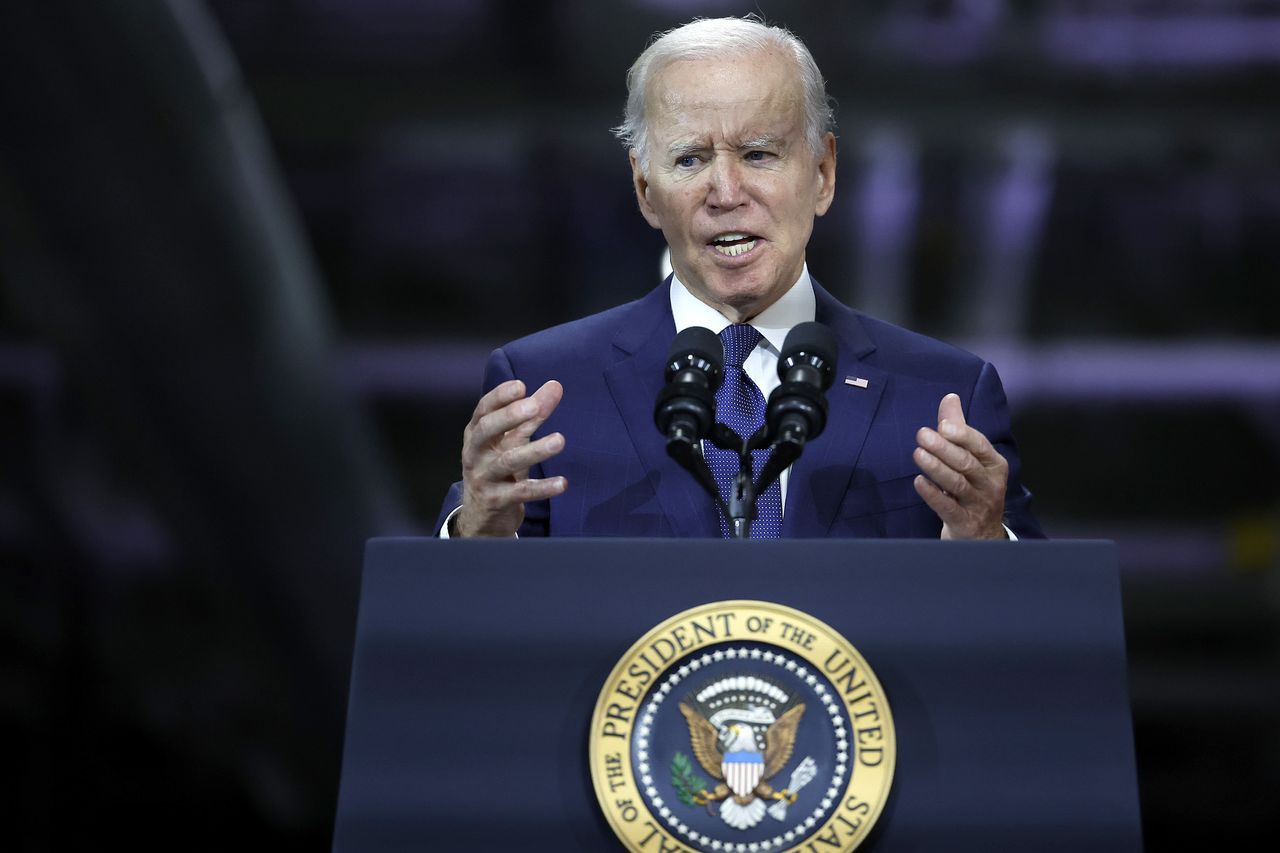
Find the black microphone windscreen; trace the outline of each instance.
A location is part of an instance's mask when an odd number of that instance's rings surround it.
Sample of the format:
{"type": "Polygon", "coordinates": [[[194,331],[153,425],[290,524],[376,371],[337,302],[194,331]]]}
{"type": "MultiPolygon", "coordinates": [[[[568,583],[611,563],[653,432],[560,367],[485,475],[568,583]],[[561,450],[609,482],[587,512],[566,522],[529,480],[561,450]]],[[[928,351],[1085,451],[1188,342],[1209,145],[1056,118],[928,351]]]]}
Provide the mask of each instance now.
{"type": "Polygon", "coordinates": [[[804,322],[793,327],[787,335],[780,355],[779,364],[780,372],[788,361],[801,352],[817,358],[830,367],[834,368],[838,346],[834,333],[826,326],[817,322],[804,322]]]}
{"type": "Polygon", "coordinates": [[[723,345],[718,335],[705,327],[693,326],[685,329],[677,334],[670,349],[667,361],[668,364],[681,360],[690,355],[700,358],[710,363],[714,368],[713,373],[720,374],[723,370],[724,356],[723,345]]]}

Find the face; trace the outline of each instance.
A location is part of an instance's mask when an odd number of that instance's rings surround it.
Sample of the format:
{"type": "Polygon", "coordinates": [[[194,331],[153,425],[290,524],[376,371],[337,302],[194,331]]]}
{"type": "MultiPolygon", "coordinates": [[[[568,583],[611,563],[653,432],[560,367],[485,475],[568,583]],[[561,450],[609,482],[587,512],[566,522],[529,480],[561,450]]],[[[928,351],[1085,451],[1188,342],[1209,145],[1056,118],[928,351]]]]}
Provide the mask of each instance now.
{"type": "Polygon", "coordinates": [[[634,151],[630,157],[640,210],[652,227],[661,229],[670,248],[673,269],[693,294],[736,323],[748,320],[777,300],[800,276],[814,219],[828,210],[835,187],[835,141],[831,133],[826,135],[822,156],[816,158],[805,137],[801,82],[793,60],[769,51],[728,58],[676,62],[662,70],[652,82],[647,109],[650,146],[648,173],[643,172],[634,151]]]}

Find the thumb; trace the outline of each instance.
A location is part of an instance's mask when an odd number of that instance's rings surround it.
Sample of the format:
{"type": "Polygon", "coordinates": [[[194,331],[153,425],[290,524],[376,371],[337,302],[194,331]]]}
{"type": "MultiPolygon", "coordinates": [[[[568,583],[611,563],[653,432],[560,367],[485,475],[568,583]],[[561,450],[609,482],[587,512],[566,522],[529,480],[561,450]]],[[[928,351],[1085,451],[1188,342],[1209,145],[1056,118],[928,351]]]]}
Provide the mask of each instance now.
{"type": "Polygon", "coordinates": [[[960,399],[956,393],[949,393],[942,398],[938,411],[938,420],[940,425],[943,420],[948,420],[963,427],[966,423],[960,399]]]}

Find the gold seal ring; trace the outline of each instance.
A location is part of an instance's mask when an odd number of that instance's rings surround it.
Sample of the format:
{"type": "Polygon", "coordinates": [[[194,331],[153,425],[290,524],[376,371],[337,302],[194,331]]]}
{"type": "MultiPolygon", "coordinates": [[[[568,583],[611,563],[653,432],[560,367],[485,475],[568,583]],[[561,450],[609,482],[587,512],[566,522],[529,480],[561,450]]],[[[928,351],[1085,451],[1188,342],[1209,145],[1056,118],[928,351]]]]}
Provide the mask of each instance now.
{"type": "Polygon", "coordinates": [[[847,639],[824,622],[794,608],[763,601],[737,600],[704,604],[672,616],[642,636],[617,663],[600,692],[589,730],[589,764],[598,801],[612,829],[630,851],[772,852],[805,849],[810,842],[822,842],[822,849],[849,851],[862,844],[879,817],[889,796],[896,760],[896,738],[887,695],[866,661],[847,639]]]}

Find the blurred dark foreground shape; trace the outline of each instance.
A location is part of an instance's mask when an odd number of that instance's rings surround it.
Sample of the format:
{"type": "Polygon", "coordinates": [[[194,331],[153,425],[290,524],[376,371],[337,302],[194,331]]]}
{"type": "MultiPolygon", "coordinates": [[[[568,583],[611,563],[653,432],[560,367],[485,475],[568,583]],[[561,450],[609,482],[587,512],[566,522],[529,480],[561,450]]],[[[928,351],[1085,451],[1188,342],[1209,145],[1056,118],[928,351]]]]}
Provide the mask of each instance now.
{"type": "Polygon", "coordinates": [[[245,839],[310,850],[327,845],[336,786],[362,545],[395,514],[368,429],[336,384],[329,325],[312,262],[234,60],[202,4],[189,2],[88,3],[53,0],[6,4],[0,16],[0,50],[8,70],[0,77],[0,256],[7,326],[42,346],[8,342],[0,352],[3,486],[0,508],[4,756],[11,789],[4,845],[8,850],[91,849],[107,838],[173,843],[175,849],[226,849],[245,839]]]}

